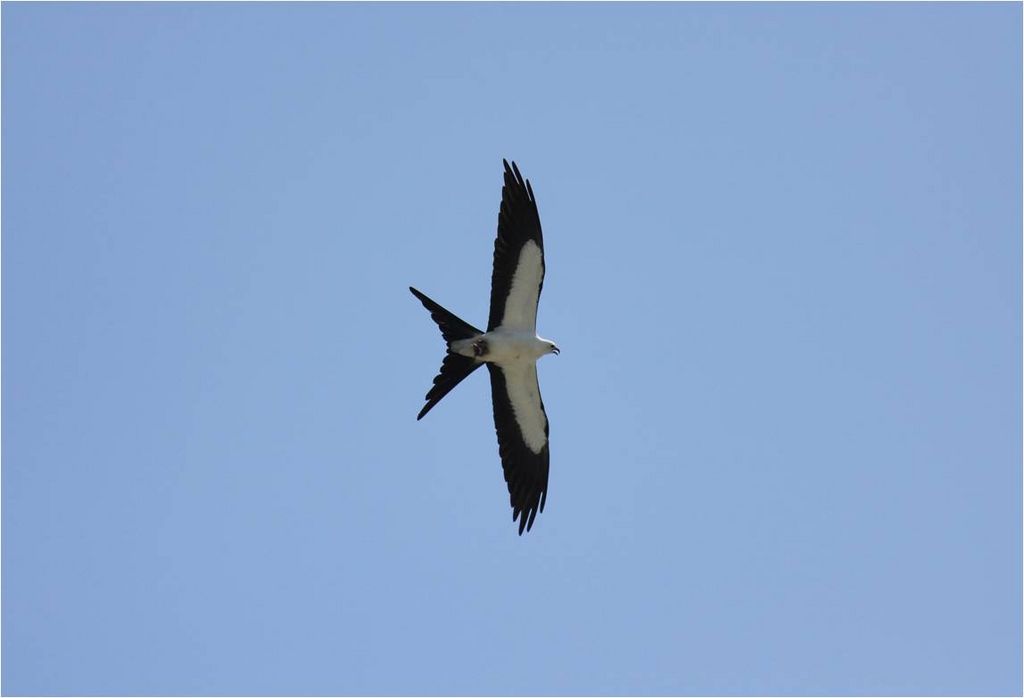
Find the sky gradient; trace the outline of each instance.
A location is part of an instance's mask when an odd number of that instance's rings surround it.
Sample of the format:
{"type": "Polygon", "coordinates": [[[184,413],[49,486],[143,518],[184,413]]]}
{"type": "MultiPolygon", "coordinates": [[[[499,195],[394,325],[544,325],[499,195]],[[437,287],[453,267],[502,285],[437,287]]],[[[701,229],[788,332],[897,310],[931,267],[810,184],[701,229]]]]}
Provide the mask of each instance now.
{"type": "Polygon", "coordinates": [[[4,4],[2,8],[2,657],[3,694],[1021,694],[1021,4],[462,4],[4,4]],[[407,287],[414,285],[473,324],[485,323],[503,157],[516,160],[537,193],[548,261],[538,330],[563,350],[538,364],[551,433],[551,478],[546,510],[522,539],[510,519],[484,374],[473,375],[419,423],[414,419],[442,357],[441,336],[407,287]]]}

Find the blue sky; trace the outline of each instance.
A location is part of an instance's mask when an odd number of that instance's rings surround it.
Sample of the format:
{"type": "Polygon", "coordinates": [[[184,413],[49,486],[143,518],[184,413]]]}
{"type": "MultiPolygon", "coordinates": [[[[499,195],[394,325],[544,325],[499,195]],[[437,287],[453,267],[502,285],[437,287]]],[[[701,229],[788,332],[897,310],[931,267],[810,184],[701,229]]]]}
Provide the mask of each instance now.
{"type": "Polygon", "coordinates": [[[666,5],[4,4],[2,11],[3,694],[1017,694],[1021,693],[1021,6],[1017,4],[666,5]],[[486,377],[474,374],[420,423],[414,419],[443,353],[440,335],[406,287],[413,284],[475,325],[485,323],[503,157],[517,160],[538,193],[548,261],[538,329],[563,349],[538,367],[552,431],[549,502],[530,535],[516,536],[498,460],[486,377]]]}

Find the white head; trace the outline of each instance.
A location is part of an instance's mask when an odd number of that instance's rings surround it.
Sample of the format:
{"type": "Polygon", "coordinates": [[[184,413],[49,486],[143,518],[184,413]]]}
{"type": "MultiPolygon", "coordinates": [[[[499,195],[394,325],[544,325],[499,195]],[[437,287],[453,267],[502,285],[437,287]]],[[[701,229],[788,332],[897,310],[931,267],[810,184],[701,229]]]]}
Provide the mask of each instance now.
{"type": "Polygon", "coordinates": [[[553,354],[557,355],[560,353],[560,349],[554,343],[549,340],[542,338],[538,337],[543,344],[545,349],[544,354],[553,354]]]}

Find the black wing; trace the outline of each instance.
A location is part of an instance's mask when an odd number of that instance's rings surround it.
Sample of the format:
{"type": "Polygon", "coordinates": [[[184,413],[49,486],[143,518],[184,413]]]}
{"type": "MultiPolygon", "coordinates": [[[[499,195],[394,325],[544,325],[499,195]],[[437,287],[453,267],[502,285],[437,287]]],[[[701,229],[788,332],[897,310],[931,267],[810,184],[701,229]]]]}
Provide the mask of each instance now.
{"type": "Polygon", "coordinates": [[[535,377],[532,388],[536,393],[544,435],[542,448],[537,453],[528,446],[516,417],[505,374],[502,368],[492,363],[487,363],[491,380],[494,417],[500,456],[513,510],[513,521],[519,520],[519,534],[530,530],[538,511],[543,511],[548,487],[549,467],[548,427],[535,377]]]}
{"type": "MultiPolygon", "coordinates": [[[[504,160],[504,181],[494,253],[488,332],[500,326],[505,314],[505,304],[511,290],[513,277],[520,259],[520,252],[527,241],[534,241],[543,254],[543,236],[536,201],[529,182],[523,178],[514,162],[510,165],[504,160]]],[[[541,256],[538,282],[536,292],[538,300],[543,281],[543,257],[541,256]]],[[[532,300],[532,316],[536,317],[536,300],[532,300]]]]}

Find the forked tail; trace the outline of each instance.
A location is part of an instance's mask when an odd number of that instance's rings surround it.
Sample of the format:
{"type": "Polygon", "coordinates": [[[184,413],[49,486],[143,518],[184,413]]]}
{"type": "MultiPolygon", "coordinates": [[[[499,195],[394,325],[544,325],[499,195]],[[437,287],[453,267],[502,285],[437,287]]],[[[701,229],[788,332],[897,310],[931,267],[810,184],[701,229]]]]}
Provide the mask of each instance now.
{"type": "MultiPolygon", "coordinates": [[[[446,395],[463,380],[483,363],[479,360],[449,352],[444,359],[438,375],[434,378],[432,387],[425,396],[427,402],[417,416],[418,421],[446,395]]],[[[453,341],[475,337],[481,335],[482,331],[467,323],[413,287],[409,289],[431,314],[431,318],[436,322],[445,340],[450,345],[453,341]]]]}

